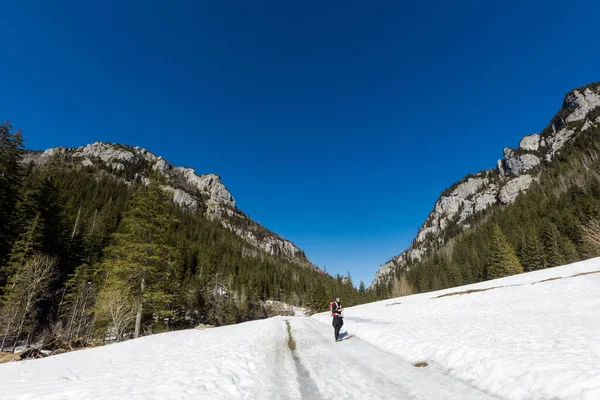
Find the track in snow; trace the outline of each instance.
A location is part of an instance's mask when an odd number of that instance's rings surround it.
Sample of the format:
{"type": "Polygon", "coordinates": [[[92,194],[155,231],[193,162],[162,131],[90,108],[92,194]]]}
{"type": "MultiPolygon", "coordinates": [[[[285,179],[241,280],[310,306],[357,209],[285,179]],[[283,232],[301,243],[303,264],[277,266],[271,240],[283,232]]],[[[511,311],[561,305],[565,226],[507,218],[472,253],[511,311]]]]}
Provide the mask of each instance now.
{"type": "Polygon", "coordinates": [[[293,352],[298,372],[298,380],[303,398],[308,399],[354,399],[358,398],[391,399],[490,399],[494,397],[431,368],[417,368],[399,357],[383,351],[355,337],[351,340],[335,343],[333,337],[333,329],[311,318],[293,318],[289,320],[296,348],[293,352]]]}

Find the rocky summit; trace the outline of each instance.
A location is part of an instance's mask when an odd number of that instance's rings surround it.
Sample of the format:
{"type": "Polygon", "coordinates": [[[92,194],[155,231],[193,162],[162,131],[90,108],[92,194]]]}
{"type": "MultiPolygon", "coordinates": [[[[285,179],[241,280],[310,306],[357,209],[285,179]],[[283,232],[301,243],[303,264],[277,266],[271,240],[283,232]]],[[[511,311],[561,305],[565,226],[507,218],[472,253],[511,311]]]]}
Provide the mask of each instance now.
{"type": "Polygon", "coordinates": [[[387,281],[392,272],[399,268],[407,268],[409,262],[422,260],[424,256],[446,244],[459,232],[470,229],[470,221],[476,216],[493,206],[501,206],[513,203],[520,194],[527,191],[539,177],[541,164],[552,163],[566,145],[581,133],[600,124],[600,84],[596,83],[574,90],[566,95],[561,109],[542,132],[528,135],[522,138],[517,148],[504,148],[503,158],[497,161],[496,168],[470,175],[446,189],[435,203],[433,210],[418,231],[417,235],[408,249],[379,267],[373,285],[387,281]]]}
{"type": "Polygon", "coordinates": [[[120,179],[129,184],[138,179],[146,184],[150,183],[149,175],[157,173],[164,177],[163,188],[173,194],[173,201],[180,206],[194,211],[203,212],[210,220],[216,220],[255,247],[272,255],[280,256],[306,267],[318,270],[306,257],[303,251],[291,242],[270,231],[252,220],[237,208],[233,196],[222,182],[220,176],[215,174],[199,174],[192,168],[174,166],[164,159],[143,148],[111,143],[97,142],[76,148],[65,147],[51,148],[41,152],[28,152],[23,160],[24,163],[45,164],[57,156],[61,162],[66,162],[82,168],[90,168],[102,173],[108,173],[116,179],[120,179]]]}

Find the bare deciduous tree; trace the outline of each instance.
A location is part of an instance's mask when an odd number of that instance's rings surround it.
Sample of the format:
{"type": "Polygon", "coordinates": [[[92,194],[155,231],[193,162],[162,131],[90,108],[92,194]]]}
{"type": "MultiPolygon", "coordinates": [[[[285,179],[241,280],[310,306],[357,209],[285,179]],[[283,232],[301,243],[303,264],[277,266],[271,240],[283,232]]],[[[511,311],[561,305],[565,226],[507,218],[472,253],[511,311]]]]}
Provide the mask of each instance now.
{"type": "Polygon", "coordinates": [[[70,312],[69,321],[67,325],[67,340],[69,341],[73,338],[79,338],[87,335],[92,326],[93,316],[92,310],[96,300],[96,294],[91,282],[82,282],[77,289],[78,291],[70,312]]]}
{"type": "Polygon", "coordinates": [[[588,225],[583,228],[584,236],[584,240],[589,244],[597,249],[600,249],[600,220],[592,220],[588,225]]]}
{"type": "Polygon", "coordinates": [[[55,279],[57,262],[56,258],[40,254],[36,254],[27,259],[23,265],[19,268],[11,279],[4,297],[0,314],[0,320],[1,324],[4,328],[2,341],[0,345],[0,351],[3,351],[9,337],[13,338],[12,352],[14,352],[19,338],[27,325],[33,325],[35,318],[35,307],[37,303],[47,297],[50,283],[55,279]]]}
{"type": "Polygon", "coordinates": [[[407,296],[413,294],[413,289],[410,284],[407,277],[403,275],[393,281],[393,286],[391,292],[392,297],[396,297],[407,296]]]}
{"type": "Polygon", "coordinates": [[[128,287],[122,284],[115,283],[106,288],[100,295],[98,303],[98,313],[101,318],[109,319],[110,326],[116,335],[117,341],[120,341],[125,331],[132,323],[136,316],[138,306],[129,292],[128,287]]]}
{"type": "Polygon", "coordinates": [[[83,264],[75,269],[75,273],[71,275],[65,286],[63,300],[61,303],[59,316],[62,324],[60,336],[69,344],[73,338],[83,343],[87,342],[90,338],[93,329],[94,315],[97,297],[96,285],[94,283],[94,277],[95,269],[87,264],[83,264]]]}

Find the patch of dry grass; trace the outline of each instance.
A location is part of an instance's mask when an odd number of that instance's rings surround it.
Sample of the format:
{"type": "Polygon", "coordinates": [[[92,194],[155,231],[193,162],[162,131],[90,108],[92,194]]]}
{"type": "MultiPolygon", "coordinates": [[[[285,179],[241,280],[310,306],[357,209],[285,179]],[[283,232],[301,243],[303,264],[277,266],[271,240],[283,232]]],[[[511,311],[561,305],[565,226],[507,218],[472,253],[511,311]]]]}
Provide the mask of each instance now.
{"type": "Polygon", "coordinates": [[[500,287],[492,287],[490,288],[478,289],[474,289],[458,292],[452,292],[437,296],[436,298],[440,298],[452,296],[468,294],[486,291],[499,288],[500,287]]]}
{"type": "Polygon", "coordinates": [[[395,302],[395,303],[386,304],[386,306],[389,306],[400,305],[403,303],[399,302],[395,302]]]}
{"type": "MultiPolygon", "coordinates": [[[[473,289],[464,291],[447,293],[435,297],[436,299],[446,297],[460,295],[482,292],[494,289],[509,287],[526,285],[526,283],[521,284],[517,284],[502,286],[493,287],[481,289],[473,289]]],[[[564,279],[593,274],[600,274],[600,270],[594,271],[581,273],[566,277],[554,277],[531,283],[532,285],[534,284],[547,282],[562,279],[564,279]]],[[[388,305],[393,305],[392,303],[388,305]]]]}
{"type": "Polygon", "coordinates": [[[531,283],[532,285],[540,283],[547,282],[555,280],[563,279],[563,277],[554,277],[546,279],[540,281],[531,283]]]}
{"type": "Polygon", "coordinates": [[[428,363],[426,362],[419,362],[413,365],[418,368],[423,368],[428,366],[428,363]]]}
{"type": "Polygon", "coordinates": [[[600,273],[600,270],[597,271],[587,272],[576,274],[572,276],[570,276],[570,278],[575,277],[587,275],[596,274],[600,273]]]}
{"type": "Polygon", "coordinates": [[[204,330],[212,328],[214,328],[214,325],[203,324],[199,324],[199,325],[195,327],[195,329],[200,330],[204,330]]]}
{"type": "Polygon", "coordinates": [[[0,363],[5,363],[15,361],[19,361],[20,359],[19,355],[11,352],[0,352],[0,363]]]}

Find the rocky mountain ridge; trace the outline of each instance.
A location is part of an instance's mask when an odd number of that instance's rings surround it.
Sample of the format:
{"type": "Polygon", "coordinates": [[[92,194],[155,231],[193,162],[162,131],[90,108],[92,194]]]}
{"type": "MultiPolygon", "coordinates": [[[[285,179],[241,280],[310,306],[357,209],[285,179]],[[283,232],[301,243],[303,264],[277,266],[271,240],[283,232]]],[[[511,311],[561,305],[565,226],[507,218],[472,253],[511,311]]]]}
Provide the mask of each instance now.
{"type": "Polygon", "coordinates": [[[491,207],[506,205],[514,202],[519,194],[528,190],[539,177],[541,166],[552,161],[559,154],[561,149],[580,133],[592,127],[600,125],[600,82],[570,91],[565,97],[562,107],[546,128],[542,132],[522,137],[517,149],[505,148],[503,158],[497,161],[496,168],[470,175],[445,190],[435,204],[434,208],[418,231],[417,235],[407,250],[380,266],[372,285],[387,282],[391,274],[398,269],[407,269],[410,261],[419,261],[433,250],[441,247],[461,231],[470,229],[470,220],[491,207]]]}
{"type": "Polygon", "coordinates": [[[303,251],[291,242],[271,232],[248,217],[237,208],[233,196],[222,182],[220,176],[215,174],[198,174],[191,168],[174,166],[164,159],[143,148],[126,146],[114,143],[98,142],[76,148],[58,147],[39,152],[28,152],[23,161],[24,163],[45,164],[54,158],[82,168],[104,171],[129,184],[137,179],[149,185],[149,176],[157,172],[165,178],[163,188],[173,193],[173,201],[182,207],[201,212],[209,219],[216,220],[255,247],[272,255],[281,256],[305,267],[321,271],[307,259],[303,251]]]}

